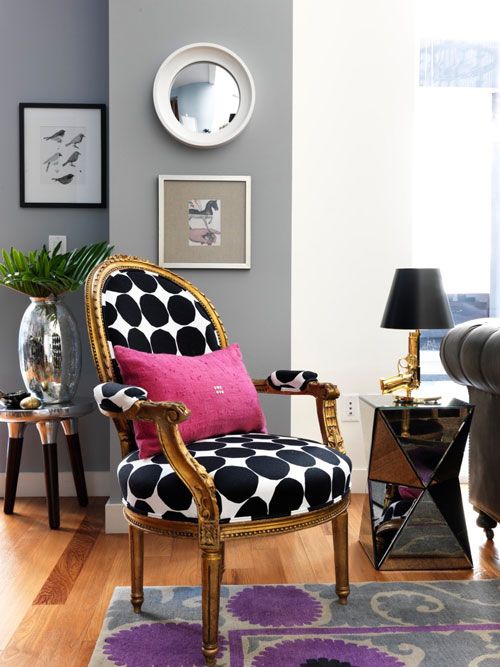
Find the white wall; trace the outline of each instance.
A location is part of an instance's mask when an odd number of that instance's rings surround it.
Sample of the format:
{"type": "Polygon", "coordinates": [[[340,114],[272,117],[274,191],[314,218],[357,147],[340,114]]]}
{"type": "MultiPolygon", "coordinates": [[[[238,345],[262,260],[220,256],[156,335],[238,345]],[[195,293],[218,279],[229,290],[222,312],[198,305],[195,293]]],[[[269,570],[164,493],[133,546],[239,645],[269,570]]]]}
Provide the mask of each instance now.
{"type": "MultiPolygon", "coordinates": [[[[294,78],[292,276],[292,368],[306,368],[318,371],[322,380],[335,382],[343,393],[378,393],[378,377],[396,373],[396,359],[406,353],[406,332],[383,330],[379,326],[395,267],[411,266],[411,196],[414,90],[417,68],[412,0],[294,0],[294,78]]],[[[347,423],[341,428],[356,471],[353,477],[354,491],[363,491],[366,468],[360,423],[347,423]]],[[[292,402],[292,433],[318,438],[314,406],[298,399],[292,402]]]]}

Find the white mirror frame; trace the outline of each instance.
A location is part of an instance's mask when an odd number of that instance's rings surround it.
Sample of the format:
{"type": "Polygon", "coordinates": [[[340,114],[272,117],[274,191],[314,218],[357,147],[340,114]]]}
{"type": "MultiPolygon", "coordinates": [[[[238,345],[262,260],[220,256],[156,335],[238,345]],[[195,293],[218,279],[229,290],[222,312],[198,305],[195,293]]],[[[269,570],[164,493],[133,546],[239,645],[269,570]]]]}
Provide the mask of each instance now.
{"type": "Polygon", "coordinates": [[[233,139],[242,132],[248,123],[253,112],[255,101],[255,87],[251,73],[243,61],[233,52],[219,45],[210,43],[195,43],[182,47],[174,52],[165,59],[159,68],[154,81],[153,92],[153,99],[156,112],[161,122],[170,134],[183,143],[200,148],[208,148],[225,144],[233,139]],[[170,102],[170,95],[173,82],[177,74],[186,66],[200,62],[211,62],[224,68],[233,76],[239,88],[240,94],[240,105],[234,118],[227,126],[213,134],[194,133],[185,128],[177,119],[172,110],[170,102]]]}

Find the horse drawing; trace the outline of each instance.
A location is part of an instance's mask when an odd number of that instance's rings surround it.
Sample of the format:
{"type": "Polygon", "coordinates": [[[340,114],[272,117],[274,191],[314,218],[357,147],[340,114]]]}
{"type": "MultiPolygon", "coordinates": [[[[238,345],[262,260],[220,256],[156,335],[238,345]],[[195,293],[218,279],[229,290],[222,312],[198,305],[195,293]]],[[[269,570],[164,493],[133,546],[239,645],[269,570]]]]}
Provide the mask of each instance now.
{"type": "Polygon", "coordinates": [[[208,216],[212,217],[214,211],[219,211],[218,200],[208,200],[203,211],[195,208],[188,208],[189,217],[196,217],[196,218],[208,216]]]}
{"type": "Polygon", "coordinates": [[[188,208],[189,224],[189,237],[190,241],[204,245],[213,245],[217,240],[217,235],[220,235],[220,231],[210,228],[209,225],[212,224],[214,212],[219,210],[218,200],[207,200],[204,208],[202,209],[191,206],[188,208]],[[191,221],[196,219],[203,220],[204,227],[200,228],[191,226],[191,221]]]}

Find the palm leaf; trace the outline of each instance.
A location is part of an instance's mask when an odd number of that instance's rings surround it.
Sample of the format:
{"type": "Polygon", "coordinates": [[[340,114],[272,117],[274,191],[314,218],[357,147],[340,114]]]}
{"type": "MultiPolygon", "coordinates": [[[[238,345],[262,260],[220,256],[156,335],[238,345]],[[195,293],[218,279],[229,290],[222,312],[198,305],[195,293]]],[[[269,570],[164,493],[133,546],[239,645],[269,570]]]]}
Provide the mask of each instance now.
{"type": "Polygon", "coordinates": [[[14,247],[9,251],[2,249],[3,264],[0,262],[0,284],[30,296],[41,297],[61,294],[67,291],[75,291],[82,285],[90,271],[110,254],[112,247],[106,242],[100,242],[66,253],[60,254],[60,243],[50,252],[44,245],[40,250],[30,251],[27,256],[14,247]]]}

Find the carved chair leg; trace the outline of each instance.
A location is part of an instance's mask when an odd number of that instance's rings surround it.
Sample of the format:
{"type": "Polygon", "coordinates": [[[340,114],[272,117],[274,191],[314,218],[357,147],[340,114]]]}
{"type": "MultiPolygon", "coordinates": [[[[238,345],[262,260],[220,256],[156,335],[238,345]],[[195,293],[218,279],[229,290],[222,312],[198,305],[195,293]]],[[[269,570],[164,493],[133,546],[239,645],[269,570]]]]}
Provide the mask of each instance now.
{"type": "Polygon", "coordinates": [[[131,602],[135,613],[140,613],[144,599],[143,584],[144,548],[144,532],[135,526],[129,525],[129,543],[130,555],[131,577],[131,602]]]}
{"type": "Polygon", "coordinates": [[[348,556],[348,515],[346,510],[344,512],[332,520],[334,551],[335,569],[336,583],[335,587],[338,598],[338,602],[343,605],[347,604],[347,599],[350,592],[349,583],[348,556]]]}
{"type": "Polygon", "coordinates": [[[222,583],[223,576],[225,571],[225,544],[223,541],[221,544],[221,556],[220,577],[220,583],[222,583]]]}
{"type": "Polygon", "coordinates": [[[218,652],[218,632],[219,610],[220,584],[222,569],[224,545],[221,545],[218,549],[201,547],[202,553],[202,609],[203,643],[202,649],[205,660],[205,664],[209,667],[215,667],[216,663],[216,656],[218,652]]]}

